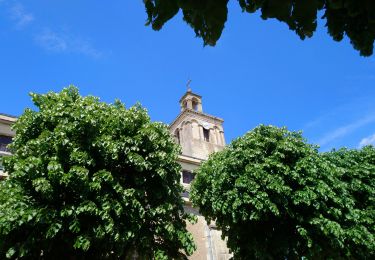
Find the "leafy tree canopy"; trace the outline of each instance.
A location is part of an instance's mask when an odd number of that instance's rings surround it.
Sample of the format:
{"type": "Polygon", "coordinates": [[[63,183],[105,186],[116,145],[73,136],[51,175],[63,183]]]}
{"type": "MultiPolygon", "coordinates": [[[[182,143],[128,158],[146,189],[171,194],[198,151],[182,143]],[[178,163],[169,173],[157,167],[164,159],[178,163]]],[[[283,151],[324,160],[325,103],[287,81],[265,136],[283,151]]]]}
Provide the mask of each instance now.
{"type": "Polygon", "coordinates": [[[228,240],[228,247],[233,251],[235,259],[299,259],[303,257],[309,259],[338,259],[343,258],[360,259],[369,258],[374,255],[374,193],[374,148],[361,151],[367,156],[364,160],[360,151],[356,154],[341,152],[323,156],[318,153],[317,147],[306,143],[300,132],[290,132],[283,128],[261,125],[233,142],[221,152],[215,153],[200,168],[192,185],[191,199],[208,221],[213,220],[228,240]],[[347,156],[356,161],[357,165],[345,170],[347,158],[340,159],[347,156]],[[362,208],[361,201],[366,201],[368,209],[362,208]],[[343,165],[333,163],[334,159],[343,165]],[[362,166],[362,160],[368,162],[362,166]],[[344,181],[349,178],[350,182],[344,181]]]}
{"type": "MultiPolygon", "coordinates": [[[[341,41],[345,35],[349,37],[351,43],[356,50],[359,50],[361,55],[366,56],[372,55],[375,36],[375,2],[372,0],[311,0],[307,1],[299,0],[238,0],[240,6],[244,12],[253,13],[260,11],[262,19],[274,18],[287,24],[290,30],[294,30],[301,39],[312,36],[317,27],[317,19],[320,14],[325,20],[329,35],[336,41],[341,41]]],[[[153,30],[160,30],[165,23],[173,17],[181,10],[183,14],[183,20],[189,24],[194,30],[197,36],[202,38],[205,45],[215,45],[222,33],[227,17],[229,0],[144,0],[148,18],[147,24],[152,24],[153,30]]]]}
{"type": "Polygon", "coordinates": [[[146,110],[139,105],[126,109],[122,103],[117,101],[113,104],[102,103],[95,96],[81,97],[76,88],[71,86],[60,93],[50,93],[43,95],[31,94],[34,103],[40,111],[26,110],[14,126],[17,133],[11,148],[14,153],[5,163],[5,169],[10,175],[9,179],[0,184],[0,258],[16,258],[23,257],[35,259],[84,259],[127,258],[137,254],[144,259],[162,259],[182,257],[182,251],[190,256],[195,248],[191,234],[187,232],[185,220],[191,218],[183,213],[183,204],[180,194],[182,189],[179,183],[180,167],[176,161],[179,149],[170,136],[167,128],[164,124],[151,122],[146,110]]]}
{"type": "Polygon", "coordinates": [[[342,220],[343,225],[353,227],[348,231],[351,239],[347,241],[352,249],[356,251],[356,255],[363,256],[367,256],[361,252],[367,252],[369,248],[371,249],[373,254],[375,254],[375,147],[371,146],[367,146],[359,150],[354,150],[342,149],[322,154],[325,157],[337,166],[340,167],[341,175],[341,180],[347,184],[347,189],[355,204],[354,209],[351,213],[346,215],[342,220]],[[365,227],[369,233],[364,238],[361,234],[365,234],[361,229],[365,227]],[[362,239],[367,243],[358,243],[362,239]]]}

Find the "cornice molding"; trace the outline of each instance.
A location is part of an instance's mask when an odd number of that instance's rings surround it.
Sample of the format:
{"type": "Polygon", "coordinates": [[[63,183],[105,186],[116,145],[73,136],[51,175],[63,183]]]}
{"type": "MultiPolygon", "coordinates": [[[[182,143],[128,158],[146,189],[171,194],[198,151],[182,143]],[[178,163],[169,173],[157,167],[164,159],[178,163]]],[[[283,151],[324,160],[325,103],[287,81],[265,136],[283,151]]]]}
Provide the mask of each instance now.
{"type": "Polygon", "coordinates": [[[199,165],[197,166],[201,165],[202,162],[205,161],[205,160],[198,158],[185,155],[179,155],[178,157],[178,161],[180,162],[191,163],[189,164],[199,165]]]}
{"type": "Polygon", "coordinates": [[[190,95],[199,98],[197,99],[201,99],[203,97],[199,95],[192,92],[188,92],[190,91],[186,92],[180,99],[179,102],[181,103],[184,98],[185,100],[186,96],[190,95]]]}
{"type": "Polygon", "coordinates": [[[189,115],[194,117],[192,118],[194,119],[198,119],[205,120],[211,122],[215,124],[221,124],[225,121],[223,119],[207,114],[200,112],[195,111],[191,109],[184,109],[169,126],[170,129],[172,129],[174,125],[184,118],[188,117],[189,115]]]}
{"type": "Polygon", "coordinates": [[[1,113],[0,114],[0,121],[6,123],[12,123],[16,122],[18,118],[14,116],[9,115],[1,113]]]}

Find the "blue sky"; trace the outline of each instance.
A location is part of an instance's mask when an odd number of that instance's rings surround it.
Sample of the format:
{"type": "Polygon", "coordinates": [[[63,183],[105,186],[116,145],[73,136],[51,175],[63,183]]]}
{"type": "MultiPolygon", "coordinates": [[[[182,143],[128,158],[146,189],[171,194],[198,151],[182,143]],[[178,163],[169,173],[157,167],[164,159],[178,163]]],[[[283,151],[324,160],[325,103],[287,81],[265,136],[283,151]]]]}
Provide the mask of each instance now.
{"type": "Polygon", "coordinates": [[[347,39],[339,43],[333,41],[326,32],[323,21],[319,20],[319,29],[312,39],[302,41],[283,24],[273,20],[264,21],[256,14],[251,15],[242,13],[236,1],[231,1],[228,22],[221,38],[216,47],[203,47],[202,40],[195,37],[194,32],[181,19],[181,14],[174,18],[158,33],[145,26],[146,14],[141,0],[123,1],[51,0],[0,0],[0,96],[0,112],[19,116],[25,108],[32,106],[28,92],[44,93],[51,90],[58,91],[70,84],[78,86],[83,95],[90,94],[101,97],[102,101],[110,102],[119,97],[128,107],[140,101],[148,110],[153,120],[170,123],[179,112],[178,100],[186,90],[186,83],[190,77],[193,91],[203,96],[203,108],[205,112],[225,119],[225,131],[227,143],[261,123],[287,127],[292,130],[303,130],[305,136],[309,142],[321,145],[322,151],[345,146],[355,148],[361,145],[375,142],[375,57],[363,58],[351,46],[347,39]]]}

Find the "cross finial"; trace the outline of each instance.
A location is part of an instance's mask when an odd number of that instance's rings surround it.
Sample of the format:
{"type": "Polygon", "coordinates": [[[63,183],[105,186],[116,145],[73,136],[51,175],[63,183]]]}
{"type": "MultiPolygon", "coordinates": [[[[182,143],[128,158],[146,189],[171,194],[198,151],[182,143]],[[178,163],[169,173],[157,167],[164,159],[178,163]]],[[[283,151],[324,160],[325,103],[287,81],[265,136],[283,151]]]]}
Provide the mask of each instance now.
{"type": "Polygon", "coordinates": [[[191,80],[192,79],[189,79],[186,85],[187,87],[187,91],[190,92],[192,91],[190,86],[191,80]]]}

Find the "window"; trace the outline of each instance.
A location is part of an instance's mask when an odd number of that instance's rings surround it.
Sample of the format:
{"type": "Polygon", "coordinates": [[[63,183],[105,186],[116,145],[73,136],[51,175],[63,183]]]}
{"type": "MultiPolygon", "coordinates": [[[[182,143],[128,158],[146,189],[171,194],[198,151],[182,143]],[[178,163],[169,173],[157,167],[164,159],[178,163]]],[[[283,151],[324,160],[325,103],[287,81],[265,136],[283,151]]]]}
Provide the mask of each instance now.
{"type": "Polygon", "coordinates": [[[203,132],[204,140],[205,141],[209,142],[210,140],[210,138],[209,129],[207,129],[203,128],[203,132]]]}
{"type": "Polygon", "coordinates": [[[194,111],[198,111],[198,104],[194,99],[192,102],[192,106],[194,111]]]}
{"type": "Polygon", "coordinates": [[[0,151],[6,152],[10,152],[10,151],[7,147],[12,141],[12,137],[1,135],[0,136],[0,151]]]}
{"type": "Polygon", "coordinates": [[[175,132],[175,137],[179,145],[180,143],[181,145],[180,136],[180,131],[177,129],[175,132]]]}
{"type": "Polygon", "coordinates": [[[0,171],[2,171],[4,169],[2,161],[3,157],[3,156],[0,155],[0,171]]]}
{"type": "Polygon", "coordinates": [[[194,174],[193,173],[189,171],[183,170],[182,175],[183,179],[183,183],[185,184],[189,184],[193,181],[194,177],[194,174]]]}

